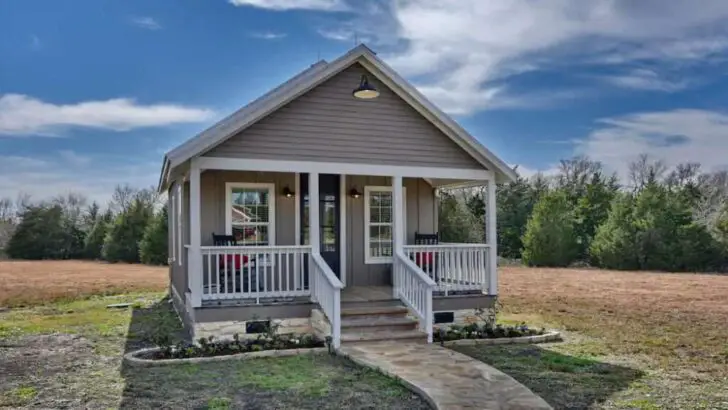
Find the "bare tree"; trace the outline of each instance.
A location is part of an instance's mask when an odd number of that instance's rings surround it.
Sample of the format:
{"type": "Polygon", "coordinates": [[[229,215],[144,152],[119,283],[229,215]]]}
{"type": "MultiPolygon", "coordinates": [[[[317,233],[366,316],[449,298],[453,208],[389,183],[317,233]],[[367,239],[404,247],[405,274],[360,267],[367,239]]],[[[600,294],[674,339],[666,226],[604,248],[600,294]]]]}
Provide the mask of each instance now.
{"type": "Polygon", "coordinates": [[[668,168],[662,160],[656,160],[652,161],[647,154],[640,154],[637,160],[634,161],[629,164],[629,171],[628,175],[629,181],[634,192],[640,191],[646,186],[651,183],[662,181],[668,168]]]}
{"type": "Polygon", "coordinates": [[[79,193],[70,192],[56,197],[50,202],[61,207],[65,216],[73,226],[77,226],[81,223],[81,219],[83,215],[83,210],[87,202],[87,198],[83,195],[79,193]]]}

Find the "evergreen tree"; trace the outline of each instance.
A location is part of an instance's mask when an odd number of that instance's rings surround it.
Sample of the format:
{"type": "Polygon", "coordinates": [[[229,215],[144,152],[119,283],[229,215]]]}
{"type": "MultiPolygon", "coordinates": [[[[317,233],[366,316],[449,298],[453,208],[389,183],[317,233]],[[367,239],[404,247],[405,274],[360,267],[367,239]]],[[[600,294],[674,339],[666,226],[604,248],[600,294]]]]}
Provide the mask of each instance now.
{"type": "Polygon", "coordinates": [[[112,262],[139,262],[139,245],[144,235],[144,232],[153,214],[151,205],[144,202],[136,198],[129,207],[116,216],[109,229],[105,239],[102,251],[102,255],[105,260],[112,262]]]}
{"type": "Polygon", "coordinates": [[[9,241],[6,250],[9,257],[16,259],[62,259],[67,257],[67,242],[69,238],[64,227],[63,209],[58,205],[44,205],[28,206],[21,212],[21,220],[9,241]]]}
{"type": "Polygon", "coordinates": [[[140,244],[140,259],[142,263],[157,265],[166,265],[168,261],[168,213],[166,204],[154,217],[152,221],[147,227],[145,231],[144,236],[140,244]]]}
{"type": "Polygon", "coordinates": [[[577,245],[574,230],[573,210],[566,194],[563,190],[557,190],[543,196],[535,206],[531,217],[528,222],[523,241],[524,246],[523,255],[523,262],[531,266],[567,266],[574,261],[577,256],[577,245]]]}
{"type": "Polygon", "coordinates": [[[86,259],[97,260],[102,258],[102,251],[105,239],[108,232],[108,229],[113,218],[113,215],[109,209],[97,219],[86,238],[84,249],[84,256],[86,259]]]}

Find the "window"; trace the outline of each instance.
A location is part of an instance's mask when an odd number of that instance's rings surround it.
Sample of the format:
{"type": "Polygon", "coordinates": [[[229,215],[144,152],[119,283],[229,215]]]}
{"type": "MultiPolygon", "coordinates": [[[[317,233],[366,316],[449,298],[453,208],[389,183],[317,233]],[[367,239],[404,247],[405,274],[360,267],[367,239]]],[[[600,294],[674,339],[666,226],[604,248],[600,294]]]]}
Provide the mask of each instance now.
{"type": "MultiPolygon", "coordinates": [[[[393,212],[392,187],[384,187],[366,186],[364,198],[365,204],[365,263],[389,263],[392,261],[393,246],[392,236],[393,226],[393,212]]],[[[406,211],[405,199],[406,194],[403,187],[403,206],[406,211]]]]}
{"type": "Polygon", "coordinates": [[[250,183],[227,183],[226,216],[226,233],[235,237],[236,244],[242,246],[266,246],[275,244],[274,205],[274,197],[275,189],[274,184],[250,183]]]}

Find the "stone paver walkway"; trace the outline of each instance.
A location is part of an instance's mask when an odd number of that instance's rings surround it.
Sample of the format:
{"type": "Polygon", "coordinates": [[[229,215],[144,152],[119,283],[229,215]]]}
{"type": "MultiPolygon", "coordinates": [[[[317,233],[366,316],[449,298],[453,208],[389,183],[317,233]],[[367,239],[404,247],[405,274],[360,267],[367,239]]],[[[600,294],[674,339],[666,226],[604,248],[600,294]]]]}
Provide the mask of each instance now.
{"type": "Polygon", "coordinates": [[[392,342],[345,345],[341,347],[340,352],[358,364],[377,369],[389,375],[400,379],[411,388],[419,393],[437,409],[540,410],[551,409],[550,405],[527,388],[505,374],[481,362],[459,353],[433,344],[401,343],[392,342]]]}

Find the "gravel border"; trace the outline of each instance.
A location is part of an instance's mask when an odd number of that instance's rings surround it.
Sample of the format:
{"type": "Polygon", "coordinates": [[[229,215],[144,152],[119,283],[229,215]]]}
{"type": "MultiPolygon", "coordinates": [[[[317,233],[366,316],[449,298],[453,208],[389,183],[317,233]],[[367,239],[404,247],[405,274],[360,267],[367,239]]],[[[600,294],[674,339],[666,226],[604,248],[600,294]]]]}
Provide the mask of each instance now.
{"type": "Polygon", "coordinates": [[[533,344],[560,341],[562,340],[560,332],[556,331],[552,331],[541,335],[524,336],[520,337],[487,339],[464,339],[445,341],[444,346],[463,345],[493,345],[516,344],[533,344]]]}
{"type": "Polygon", "coordinates": [[[160,348],[147,348],[129,352],[124,355],[123,359],[125,363],[131,366],[144,367],[190,363],[202,363],[232,360],[244,360],[267,357],[284,357],[308,354],[321,354],[329,351],[325,346],[318,348],[312,348],[273,350],[241,353],[232,355],[227,355],[208,357],[201,357],[177,359],[148,359],[136,357],[140,355],[160,351],[160,348]]]}

